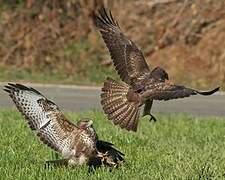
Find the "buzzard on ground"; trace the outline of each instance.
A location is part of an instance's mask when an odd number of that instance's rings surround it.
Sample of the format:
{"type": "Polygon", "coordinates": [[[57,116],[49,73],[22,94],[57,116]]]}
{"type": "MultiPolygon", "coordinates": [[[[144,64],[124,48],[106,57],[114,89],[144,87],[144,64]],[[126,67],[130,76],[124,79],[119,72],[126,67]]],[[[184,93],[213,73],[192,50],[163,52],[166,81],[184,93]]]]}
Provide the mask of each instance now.
{"type": "Polygon", "coordinates": [[[124,161],[123,156],[125,155],[119,151],[115,149],[111,143],[99,140],[98,139],[95,129],[91,126],[93,122],[89,119],[81,119],[76,125],[71,122],[65,117],[56,104],[49,100],[43,95],[38,91],[30,87],[25,86],[20,84],[13,84],[9,83],[4,90],[9,93],[9,95],[12,99],[16,106],[28,123],[30,128],[35,132],[42,142],[46,144],[54,150],[62,155],[66,159],[57,161],[65,165],[80,165],[87,164],[91,166],[99,166],[103,164],[107,166],[114,167],[124,161]]]}
{"type": "Polygon", "coordinates": [[[107,78],[102,89],[101,102],[104,111],[107,115],[109,119],[113,121],[113,123],[128,130],[136,131],[138,123],[139,115],[141,106],[144,105],[144,111],[143,115],[150,115],[152,120],[156,121],[155,117],[151,115],[150,111],[152,106],[153,100],[167,100],[187,97],[191,95],[201,94],[202,95],[210,95],[219,90],[218,88],[208,92],[200,92],[196,90],[173,84],[168,81],[169,77],[166,71],[160,67],[156,67],[151,71],[140,49],[136,46],[134,42],[128,39],[122,32],[117,22],[113,18],[111,12],[107,13],[105,8],[101,8],[98,13],[93,12],[93,21],[95,25],[99,30],[108,49],[116,69],[123,83],[119,83],[110,78],[107,78]]]}

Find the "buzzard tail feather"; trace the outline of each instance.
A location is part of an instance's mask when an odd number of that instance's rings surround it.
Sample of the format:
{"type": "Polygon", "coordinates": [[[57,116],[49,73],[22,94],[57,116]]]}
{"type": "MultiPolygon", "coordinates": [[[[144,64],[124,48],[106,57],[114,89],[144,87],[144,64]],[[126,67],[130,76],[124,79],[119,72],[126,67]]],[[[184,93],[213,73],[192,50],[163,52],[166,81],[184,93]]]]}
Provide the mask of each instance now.
{"type": "Polygon", "coordinates": [[[109,120],[111,120],[114,124],[126,129],[129,131],[136,131],[137,129],[137,123],[139,115],[139,107],[137,103],[128,101],[127,96],[128,90],[129,92],[129,87],[127,84],[123,83],[119,83],[110,78],[107,78],[102,89],[101,99],[101,103],[103,107],[103,109],[107,116],[109,120]]]}
{"type": "Polygon", "coordinates": [[[108,13],[110,14],[107,13],[105,8],[103,6],[99,11],[99,15],[101,16],[96,15],[96,14],[94,11],[92,14],[93,20],[96,26],[103,29],[106,27],[118,27],[119,29],[119,25],[118,24],[114,19],[111,12],[108,13]]]}

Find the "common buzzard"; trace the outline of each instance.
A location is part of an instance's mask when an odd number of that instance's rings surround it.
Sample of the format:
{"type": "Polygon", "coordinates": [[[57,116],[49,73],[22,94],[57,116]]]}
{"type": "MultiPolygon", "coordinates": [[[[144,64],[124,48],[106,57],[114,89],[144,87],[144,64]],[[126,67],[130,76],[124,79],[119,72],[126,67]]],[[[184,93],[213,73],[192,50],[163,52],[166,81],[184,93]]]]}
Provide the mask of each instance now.
{"type": "Polygon", "coordinates": [[[9,83],[4,90],[9,93],[9,95],[12,99],[16,106],[28,123],[30,128],[35,132],[42,142],[46,144],[51,148],[62,155],[65,159],[61,161],[65,165],[80,165],[87,164],[91,166],[97,166],[104,165],[114,167],[124,161],[123,156],[125,155],[119,151],[115,149],[111,143],[99,140],[98,139],[96,132],[92,125],[92,120],[88,119],[81,119],[76,125],[71,122],[65,117],[56,104],[49,100],[43,95],[38,91],[30,87],[25,86],[20,84],[13,84],[9,83]]]}
{"type": "Polygon", "coordinates": [[[93,13],[93,20],[95,25],[99,30],[108,49],[116,69],[123,83],[119,83],[110,78],[107,78],[102,89],[101,102],[104,111],[107,115],[109,119],[113,121],[113,123],[128,130],[136,131],[140,112],[140,107],[145,104],[143,115],[150,115],[152,120],[156,121],[156,119],[150,112],[152,106],[153,100],[167,100],[187,97],[191,95],[201,94],[202,95],[210,95],[219,90],[218,88],[208,92],[200,92],[196,90],[173,84],[168,81],[169,77],[166,71],[160,67],[156,67],[151,71],[140,49],[136,46],[134,42],[128,39],[122,32],[117,22],[113,18],[111,12],[107,13],[105,8],[101,8],[98,13],[99,14],[93,13]]]}

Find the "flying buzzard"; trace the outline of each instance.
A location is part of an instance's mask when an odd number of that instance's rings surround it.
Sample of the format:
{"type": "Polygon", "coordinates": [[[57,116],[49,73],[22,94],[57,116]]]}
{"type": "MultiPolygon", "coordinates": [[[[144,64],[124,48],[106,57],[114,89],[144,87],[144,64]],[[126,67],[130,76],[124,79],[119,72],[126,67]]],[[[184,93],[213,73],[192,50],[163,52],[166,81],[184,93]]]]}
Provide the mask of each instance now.
{"type": "Polygon", "coordinates": [[[167,73],[164,69],[157,67],[150,71],[149,67],[142,53],[138,48],[133,41],[129,40],[122,32],[117,22],[113,18],[111,12],[107,13],[105,8],[101,8],[97,14],[93,12],[93,20],[95,25],[99,30],[108,49],[116,69],[123,83],[119,83],[110,78],[107,78],[102,89],[101,102],[104,111],[110,120],[112,120],[114,124],[118,124],[121,128],[125,128],[129,131],[136,131],[137,129],[140,107],[145,104],[143,115],[150,115],[152,120],[156,121],[155,117],[151,115],[150,111],[152,106],[153,100],[167,100],[187,97],[191,95],[201,94],[202,95],[210,95],[219,90],[218,88],[208,92],[200,92],[196,90],[173,84],[168,81],[169,77],[167,73]]]}
{"type": "Polygon", "coordinates": [[[12,99],[16,106],[28,123],[30,128],[35,132],[42,142],[46,144],[51,148],[62,155],[65,159],[62,161],[64,165],[81,165],[86,164],[96,166],[104,165],[114,167],[123,162],[123,158],[124,154],[114,148],[113,149],[113,144],[104,141],[98,140],[98,138],[95,130],[92,126],[93,122],[89,119],[81,119],[76,125],[71,122],[65,117],[56,104],[46,98],[46,97],[36,90],[30,87],[30,88],[20,84],[13,84],[9,83],[4,90],[9,93],[9,95],[12,99]]]}

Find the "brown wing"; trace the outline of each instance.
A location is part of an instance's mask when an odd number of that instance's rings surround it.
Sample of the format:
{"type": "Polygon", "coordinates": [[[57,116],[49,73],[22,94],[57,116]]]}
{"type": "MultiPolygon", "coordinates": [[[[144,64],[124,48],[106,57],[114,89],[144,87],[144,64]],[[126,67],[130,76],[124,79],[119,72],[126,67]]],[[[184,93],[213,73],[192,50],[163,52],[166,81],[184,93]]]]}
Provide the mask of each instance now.
{"type": "Polygon", "coordinates": [[[19,111],[20,111],[27,121],[31,129],[36,131],[41,140],[50,147],[55,150],[61,153],[65,154],[69,154],[73,153],[72,150],[72,145],[74,133],[77,132],[77,127],[69,121],[64,116],[56,105],[43,96],[41,93],[34,89],[18,84],[10,84],[3,90],[7,91],[14,102],[19,111]]]}
{"type": "Polygon", "coordinates": [[[189,97],[189,96],[198,94],[205,95],[205,96],[210,95],[218,91],[219,89],[219,87],[212,90],[211,91],[201,92],[193,89],[187,88],[183,86],[173,85],[165,83],[160,83],[156,84],[153,84],[152,87],[151,87],[144,92],[143,93],[141,96],[148,99],[159,100],[167,100],[179,98],[189,97]]]}
{"type": "Polygon", "coordinates": [[[99,16],[94,13],[93,12],[93,17],[94,23],[99,29],[106,45],[110,53],[112,59],[114,63],[116,69],[122,80],[127,83],[130,84],[132,83],[132,79],[136,79],[145,74],[149,72],[149,68],[146,62],[142,53],[133,42],[125,37],[121,31],[119,26],[118,25],[118,24],[113,18],[110,11],[109,16],[106,11],[106,10],[103,8],[99,10],[99,16]]]}

